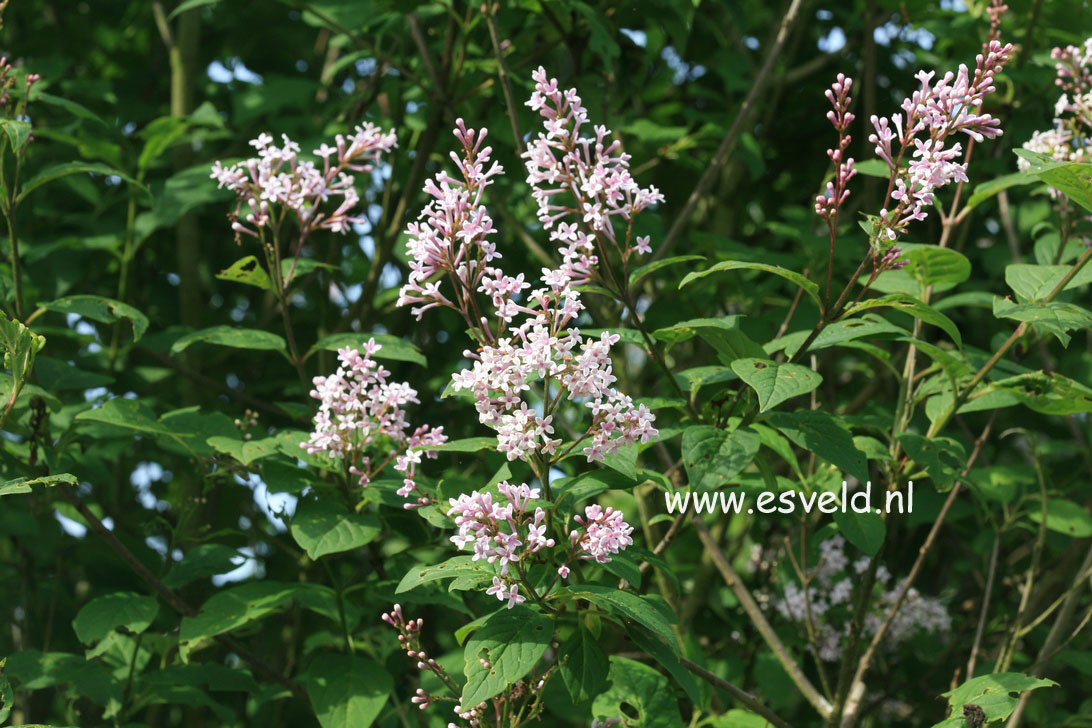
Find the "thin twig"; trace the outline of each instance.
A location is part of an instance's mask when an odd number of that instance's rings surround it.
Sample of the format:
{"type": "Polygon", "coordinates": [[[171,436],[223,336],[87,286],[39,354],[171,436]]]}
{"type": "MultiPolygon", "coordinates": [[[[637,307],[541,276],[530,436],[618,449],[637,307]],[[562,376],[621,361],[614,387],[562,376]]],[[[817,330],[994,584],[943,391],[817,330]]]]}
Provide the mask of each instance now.
{"type": "Polygon", "coordinates": [[[726,692],[736,700],[755,713],[759,714],[769,723],[778,728],[791,728],[791,726],[775,714],[754,696],[739,688],[699,665],[685,658],[680,658],[681,664],[694,674],[707,682],[711,685],[726,692]]]}
{"type": "Polygon", "coordinates": [[[512,94],[509,78],[495,21],[496,3],[489,2],[485,3],[485,17],[498,65],[498,71],[505,100],[506,108],[511,125],[517,154],[522,158],[524,151],[523,142],[518,123],[518,118],[512,94]]]}
{"type": "Polygon", "coordinates": [[[1001,532],[999,528],[994,538],[989,563],[987,580],[983,596],[981,609],[975,635],[966,670],[967,679],[973,678],[978,654],[983,636],[996,574],[1000,546],[1001,532]]]}

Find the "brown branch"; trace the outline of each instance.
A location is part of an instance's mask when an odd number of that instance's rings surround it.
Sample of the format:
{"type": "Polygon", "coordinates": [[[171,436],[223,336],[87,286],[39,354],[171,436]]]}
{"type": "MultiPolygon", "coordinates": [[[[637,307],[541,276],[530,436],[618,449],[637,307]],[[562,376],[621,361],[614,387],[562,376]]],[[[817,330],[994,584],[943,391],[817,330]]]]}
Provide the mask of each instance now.
{"type": "Polygon", "coordinates": [[[807,700],[823,718],[828,718],[832,712],[832,705],[814,686],[803,672],[769,623],[762,611],[727,560],[705,525],[700,519],[693,519],[694,527],[718,570],[727,584],[732,589],[746,614],[780,663],[787,674],[807,700]]]}

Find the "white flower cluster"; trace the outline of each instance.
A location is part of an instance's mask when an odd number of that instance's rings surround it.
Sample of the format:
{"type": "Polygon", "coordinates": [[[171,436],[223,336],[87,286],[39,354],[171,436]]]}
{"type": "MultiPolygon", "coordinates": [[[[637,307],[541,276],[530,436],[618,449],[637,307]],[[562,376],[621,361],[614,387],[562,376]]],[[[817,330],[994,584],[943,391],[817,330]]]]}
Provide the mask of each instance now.
{"type": "MultiPolygon", "coordinates": [[[[870,558],[864,555],[851,563],[845,552],[845,539],[835,535],[820,544],[820,560],[806,593],[794,581],[786,585],[782,597],[774,602],[774,608],[783,618],[802,624],[806,623],[809,613],[815,627],[820,658],[826,661],[837,661],[841,656],[845,638],[849,634],[853,608],[852,598],[861,576],[870,566],[870,558]]],[[[911,588],[887,632],[887,647],[893,649],[920,634],[943,634],[950,629],[951,619],[946,607],[940,600],[928,597],[911,588]]],[[[895,601],[904,581],[891,583],[891,573],[882,565],[876,569],[876,586],[884,591],[874,600],[864,622],[865,635],[873,635],[879,630],[888,611],[895,601]]]]}

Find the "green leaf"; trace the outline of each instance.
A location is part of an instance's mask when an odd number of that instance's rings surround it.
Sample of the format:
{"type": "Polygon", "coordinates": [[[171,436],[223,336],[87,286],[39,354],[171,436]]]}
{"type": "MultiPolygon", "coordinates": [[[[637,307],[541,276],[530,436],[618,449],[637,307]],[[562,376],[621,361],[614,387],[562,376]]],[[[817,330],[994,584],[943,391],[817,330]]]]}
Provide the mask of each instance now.
{"type": "Polygon", "coordinates": [[[74,174],[92,173],[107,176],[116,176],[127,182],[145,190],[143,185],[124,173],[102,163],[76,161],[55,164],[44,169],[21,186],[17,200],[17,204],[22,202],[32,191],[43,185],[60,178],[74,174]]]}
{"type": "Polygon", "coordinates": [[[121,709],[120,701],[122,694],[121,686],[104,666],[98,662],[74,654],[58,652],[43,653],[37,650],[27,650],[7,656],[5,674],[18,680],[21,692],[38,690],[64,684],[73,684],[76,693],[101,706],[106,706],[109,714],[121,709]]]}
{"type": "Polygon", "coordinates": [[[636,480],[637,476],[637,461],[639,453],[639,449],[637,443],[632,443],[620,447],[616,450],[604,456],[602,461],[604,465],[631,480],[636,480]]]}
{"type": "Polygon", "coordinates": [[[328,500],[305,499],[300,501],[291,523],[291,533],[297,544],[304,548],[313,560],[328,554],[342,552],[361,547],[373,541],[383,529],[377,518],[369,513],[351,513],[344,505],[328,500]]]}
{"type": "Polygon", "coordinates": [[[488,581],[494,572],[486,568],[483,562],[479,561],[475,562],[471,555],[458,555],[438,564],[432,565],[415,565],[406,572],[395,590],[396,594],[405,592],[425,583],[447,578],[478,577],[488,581]]]}
{"type": "Polygon", "coordinates": [[[288,258],[281,261],[282,265],[282,279],[287,287],[287,285],[320,268],[332,270],[336,270],[336,266],[310,258],[304,257],[300,257],[296,259],[288,258]]]}
{"type": "Polygon", "coordinates": [[[594,637],[583,624],[579,624],[576,630],[568,640],[561,644],[558,655],[559,674],[574,704],[581,704],[589,701],[599,694],[606,683],[607,672],[609,668],[607,656],[594,637]]]}
{"type": "Polygon", "coordinates": [[[716,272],[740,269],[750,269],[763,271],[777,275],[791,282],[805,292],[815,303],[817,307],[822,307],[819,295],[818,285],[796,272],[777,266],[767,264],[741,261],[722,261],[703,271],[690,272],[679,284],[680,289],[699,279],[716,272]]]}
{"type": "Polygon", "coordinates": [[[520,604],[512,609],[502,609],[492,614],[467,642],[464,654],[464,672],[467,678],[461,697],[461,705],[474,706],[493,697],[528,674],[546,651],[553,634],[553,622],[548,618],[520,604]],[[488,668],[482,665],[482,659],[489,664],[488,668]]]}
{"type": "Polygon", "coordinates": [[[226,633],[263,618],[283,608],[295,596],[301,585],[271,581],[259,581],[246,583],[221,590],[208,599],[202,606],[196,616],[183,618],[178,633],[180,655],[184,661],[207,640],[220,634],[226,633]]]}
{"type": "Polygon", "coordinates": [[[854,445],[851,432],[843,421],[825,412],[814,410],[799,410],[793,413],[773,412],[767,416],[766,422],[777,429],[796,445],[831,463],[843,472],[853,476],[862,483],[868,481],[867,457],[854,445]]]}
{"type": "Polygon", "coordinates": [[[704,491],[714,490],[724,486],[753,460],[761,445],[759,434],[748,428],[741,428],[731,432],[711,426],[697,425],[684,429],[682,441],[682,455],[689,482],[693,489],[704,491]]]}
{"type": "Polygon", "coordinates": [[[37,304],[42,308],[54,312],[66,314],[74,314],[103,323],[113,323],[125,318],[131,322],[134,342],[139,340],[148,328],[149,322],[146,316],[134,307],[116,300],[94,295],[71,295],[50,302],[37,304]]]}
{"type": "Polygon", "coordinates": [[[93,599],[80,609],[73,623],[73,627],[79,640],[87,645],[99,642],[117,628],[122,627],[134,634],[142,633],[151,625],[158,613],[158,604],[156,598],[129,592],[117,592],[93,599]]]}
{"type": "Polygon", "coordinates": [[[257,350],[269,350],[278,351],[286,355],[286,341],[280,336],[266,331],[220,325],[187,334],[175,341],[171,348],[171,354],[177,354],[183,351],[191,345],[199,342],[234,348],[257,350]]]}
{"type": "Polygon", "coordinates": [[[664,641],[677,654],[679,649],[671,624],[675,619],[659,609],[649,598],[628,591],[620,590],[612,586],[588,584],[571,588],[571,592],[574,596],[585,599],[613,614],[633,620],[652,632],[664,641]]]}
{"type": "Polygon", "coordinates": [[[891,175],[892,169],[884,160],[878,159],[867,159],[853,164],[853,168],[861,174],[885,179],[889,179],[891,175]]]}
{"type": "Polygon", "coordinates": [[[1036,178],[1024,172],[1018,172],[999,177],[980,184],[976,186],[973,193],[964,207],[964,211],[972,209],[1002,192],[1012,187],[1036,183],[1036,178]]]}
{"type": "MultiPolygon", "coordinates": [[[[1038,301],[1048,296],[1069,272],[1073,266],[1063,265],[1010,264],[1005,268],[1005,281],[1021,301],[1030,302],[1038,301]]],[[[1067,290],[1092,283],[1092,266],[1085,266],[1068,282],[1063,290],[1067,290]]]]}
{"type": "MultiPolygon", "coordinates": [[[[853,341],[891,335],[897,336],[908,335],[908,331],[875,314],[866,314],[862,317],[843,320],[829,325],[812,341],[808,350],[812,352],[853,341]]],[[[796,331],[766,344],[764,354],[769,355],[783,348],[786,357],[793,358],[811,333],[810,329],[796,331]]]]}
{"type": "Polygon", "coordinates": [[[173,431],[156,420],[153,412],[145,405],[137,400],[131,400],[124,398],[115,398],[104,403],[101,407],[81,412],[75,416],[74,420],[102,423],[146,433],[160,435],[173,435],[173,431]]]}
{"type": "Polygon", "coordinates": [[[934,308],[911,296],[904,294],[892,294],[878,298],[862,301],[846,309],[847,314],[856,313],[866,310],[881,307],[888,307],[901,311],[925,322],[938,327],[945,331],[958,348],[962,348],[962,340],[959,330],[951,319],[934,308]]]}
{"type": "Polygon", "coordinates": [[[40,354],[36,359],[35,372],[37,380],[42,387],[48,391],[53,392],[72,390],[83,390],[108,385],[114,381],[113,377],[102,373],[83,370],[65,361],[40,354]]]}
{"type": "Polygon", "coordinates": [[[444,452],[461,452],[465,453],[476,452],[483,450],[495,449],[497,444],[496,437],[474,437],[448,441],[438,445],[421,446],[415,449],[422,450],[434,450],[444,452]]]}
{"type": "Polygon", "coordinates": [[[947,720],[937,724],[933,728],[952,726],[963,727],[966,723],[963,714],[963,706],[968,705],[978,705],[984,712],[988,723],[1007,719],[1016,707],[1019,694],[1025,691],[1058,685],[1051,680],[1039,679],[1018,673],[996,673],[977,677],[967,681],[955,689],[942,695],[948,699],[951,717],[947,720]]]}
{"type": "Polygon", "coordinates": [[[10,401],[14,402],[30,374],[33,368],[36,355],[41,351],[46,342],[45,337],[36,334],[20,322],[8,318],[6,314],[0,314],[0,344],[3,348],[4,355],[3,366],[11,372],[13,380],[10,401]]]}
{"type": "Polygon", "coordinates": [[[898,270],[886,271],[876,278],[872,286],[874,290],[884,293],[902,293],[921,299],[926,288],[932,286],[936,292],[948,290],[968,279],[971,272],[970,260],[957,251],[932,245],[902,243],[903,256],[908,262],[906,266],[898,270]]]}
{"type": "Polygon", "coordinates": [[[234,549],[221,544],[208,543],[196,546],[186,554],[181,561],[173,565],[162,581],[166,586],[176,589],[187,585],[195,581],[234,570],[239,564],[235,563],[244,557],[234,549]]]}
{"type": "Polygon", "coordinates": [[[806,367],[793,364],[774,362],[768,359],[747,358],[734,360],[731,364],[732,370],[757,393],[761,413],[766,411],[791,398],[809,393],[821,384],[822,376],[806,367]]]}
{"type": "Polygon", "coordinates": [[[6,658],[0,660],[0,724],[4,723],[10,714],[14,704],[14,694],[11,685],[4,672],[4,667],[6,662],[6,658]]]}
{"type": "Polygon", "coordinates": [[[1052,415],[1068,415],[1092,412],[1092,389],[1060,374],[1049,372],[1038,371],[1019,375],[993,382],[986,390],[1000,390],[1008,393],[1015,397],[1023,404],[1034,411],[1052,415]]]}
{"type": "Polygon", "coordinates": [[[31,123],[10,119],[0,119],[0,127],[8,138],[12,151],[17,154],[21,148],[25,145],[30,136],[32,129],[31,123]]]}
{"type": "Polygon", "coordinates": [[[680,716],[677,702],[667,680],[653,668],[630,659],[611,656],[609,674],[610,688],[596,698],[592,707],[592,715],[598,720],[605,721],[636,713],[635,721],[625,721],[630,725],[645,728],[678,728],[685,725],[680,716]]]}
{"type": "Polygon", "coordinates": [[[1026,149],[1018,148],[1013,151],[1031,165],[1028,172],[1062,193],[1071,200],[1087,210],[1092,212],[1092,164],[1063,162],[1057,161],[1049,157],[1026,149]]]}
{"type": "Polygon", "coordinates": [[[629,287],[633,287],[646,277],[651,274],[666,267],[675,265],[680,263],[696,261],[704,261],[706,257],[699,255],[683,255],[660,259],[641,266],[631,272],[629,278],[629,287]]]}
{"type": "Polygon", "coordinates": [[[995,317],[1006,318],[1031,323],[1035,328],[1051,333],[1067,348],[1071,338],[1067,331],[1092,327],[1092,312],[1074,304],[1058,302],[1040,303],[1015,303],[1008,299],[997,296],[993,302],[993,312],[995,317]]]}
{"type": "Polygon", "coordinates": [[[882,545],[886,535],[886,528],[882,516],[872,511],[860,513],[850,510],[844,511],[837,509],[833,515],[841,533],[849,542],[871,557],[875,556],[882,545]]]}
{"type": "Polygon", "coordinates": [[[627,633],[636,645],[643,651],[652,656],[655,662],[668,671],[675,680],[684,690],[695,705],[699,705],[703,703],[702,695],[692,674],[682,663],[679,655],[660,639],[645,629],[634,625],[627,625],[627,633]]]}
{"type": "Polygon", "coordinates": [[[9,480],[0,484],[0,497],[9,495],[32,492],[32,486],[52,486],[62,483],[76,486],[78,479],[73,475],[64,473],[46,476],[33,479],[19,478],[9,480]]]}
{"type": "Polygon", "coordinates": [[[917,433],[903,433],[898,436],[899,443],[914,462],[924,467],[940,492],[950,490],[966,463],[966,455],[963,446],[956,440],[944,437],[927,438],[917,433]]]}
{"type": "Polygon", "coordinates": [[[372,358],[412,362],[427,367],[427,360],[414,345],[407,341],[393,335],[372,333],[341,333],[325,337],[312,346],[308,353],[307,357],[320,350],[337,351],[347,347],[360,350],[369,339],[374,339],[382,348],[374,354],[372,358]]]}
{"type": "MultiPolygon", "coordinates": [[[[1092,535],[1092,517],[1085,508],[1072,501],[1063,499],[1051,499],[1047,501],[1046,526],[1050,530],[1077,538],[1085,538],[1092,535]]],[[[1042,522],[1042,511],[1040,505],[1035,505],[1030,508],[1028,515],[1033,522],[1038,523],[1042,522]]]]}
{"type": "Polygon", "coordinates": [[[271,290],[272,286],[268,275],[255,256],[249,255],[238,260],[229,267],[216,275],[217,279],[233,281],[257,287],[263,290],[271,290]]]}
{"type": "Polygon", "coordinates": [[[276,453],[281,445],[277,437],[269,437],[258,440],[251,440],[247,441],[233,437],[223,436],[214,436],[207,438],[206,442],[217,451],[231,456],[244,465],[248,466],[255,461],[276,453]]]}
{"type": "Polygon", "coordinates": [[[386,702],[393,687],[393,680],[389,671],[374,661],[360,656],[321,653],[313,661],[306,674],[305,687],[316,716],[322,728],[366,728],[374,722],[386,702]]]}

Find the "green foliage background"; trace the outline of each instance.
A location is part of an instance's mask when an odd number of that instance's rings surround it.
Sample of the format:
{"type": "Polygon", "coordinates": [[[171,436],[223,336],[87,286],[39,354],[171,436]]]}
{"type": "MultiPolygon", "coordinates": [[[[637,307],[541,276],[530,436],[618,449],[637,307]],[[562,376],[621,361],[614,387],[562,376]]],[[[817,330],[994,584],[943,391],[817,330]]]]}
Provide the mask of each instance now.
{"type": "MultiPolygon", "coordinates": [[[[463,323],[446,310],[421,325],[393,304],[406,270],[402,231],[424,203],[420,185],[448,158],[455,118],[489,128],[496,157],[508,171],[489,199],[507,264],[536,275],[547,245],[524,181],[488,29],[476,4],[338,0],[319,2],[58,2],[23,0],[6,8],[0,46],[19,67],[42,75],[29,109],[34,136],[19,174],[24,183],[58,163],[97,165],[36,188],[17,209],[24,321],[47,341],[6,422],[0,456],[0,636],[17,722],[68,725],[444,726],[450,703],[421,714],[409,704],[415,672],[378,616],[397,600],[426,621],[431,653],[463,672],[455,630],[496,604],[490,597],[436,584],[395,594],[404,573],[445,558],[445,538],[415,515],[381,503],[347,537],[352,549],[321,557],[323,544],[308,546],[278,507],[323,484],[317,471],[295,468],[299,432],[307,430],[313,405],[291,364],[252,336],[230,345],[174,345],[189,332],[225,325],[282,334],[273,296],[216,275],[256,249],[235,244],[224,217],[233,203],[207,176],[211,162],[249,156],[247,141],[262,132],[287,133],[307,151],[364,119],[397,131],[399,145],[364,192],[368,222],[360,234],[314,236],[305,255],[318,262],[292,301],[296,338],[304,350],[334,333],[369,332],[399,336],[416,347],[384,364],[423,393],[414,421],[441,424],[454,439],[486,434],[468,401],[438,396],[464,361],[463,323]],[[210,579],[244,564],[242,591],[210,579]],[[78,503],[110,526],[108,537],[94,532],[78,503]],[[150,589],[144,567],[184,603],[150,589]],[[234,423],[258,413],[247,444],[234,423]],[[16,482],[64,472],[79,482],[16,482]],[[124,563],[108,538],[119,540],[139,563],[124,563]],[[73,296],[107,297],[133,308],[116,308],[73,296]],[[230,631],[233,644],[205,642],[230,631]]],[[[684,275],[726,259],[784,266],[822,283],[828,244],[811,207],[829,170],[825,149],[835,143],[822,93],[840,70],[858,79],[853,154],[868,160],[866,117],[893,113],[921,67],[947,70],[974,58],[988,27],[981,2],[807,1],[724,169],[700,198],[670,254],[705,257],[658,271],[639,285],[646,327],[653,331],[690,319],[745,314],[738,327],[757,343],[773,340],[796,291],[785,279],[743,271],[710,276],[678,290],[684,275]]],[[[741,109],[787,6],[781,2],[661,0],[635,3],[560,1],[502,3],[496,18],[523,133],[538,122],[523,105],[538,65],[580,91],[593,117],[619,134],[642,183],[659,186],[668,202],[641,218],[656,250],[741,109]]],[[[1019,614],[1039,615],[1071,589],[1092,535],[1088,415],[1052,416],[1017,406],[1000,409],[967,491],[956,501],[916,587],[947,600],[954,627],[942,641],[919,641],[876,659],[863,726],[931,726],[948,716],[940,695],[964,680],[995,533],[1003,565],[986,628],[982,662],[990,664],[1019,614]],[[1023,610],[1019,590],[1037,537],[1040,484],[1054,503],[1035,589],[1023,610]]],[[[663,555],[671,575],[653,568],[637,587],[677,604],[684,654],[759,698],[794,725],[820,725],[724,585],[697,533],[686,527],[663,555]]],[[[945,307],[976,362],[996,350],[1014,328],[990,310],[992,294],[1007,295],[1006,265],[1052,262],[1059,221],[1041,184],[1009,189],[1007,220],[992,196],[974,208],[950,245],[970,262],[959,306],[945,307]]],[[[977,184],[1017,171],[1012,149],[1049,124],[1057,92],[1048,49],[1092,35],[1090,10],[1077,0],[1013,0],[1003,33],[1022,48],[991,102],[1006,135],[975,150],[970,177],[977,184]]],[[[869,437],[892,422],[902,360],[892,341],[874,341],[896,357],[890,368],[856,348],[817,351],[818,406],[869,437]]],[[[1026,719],[1030,725],[1092,725],[1090,633],[1080,630],[1050,662],[1048,675],[1061,686],[1036,692],[1026,719]]],[[[636,667],[629,675],[655,684],[644,726],[676,725],[674,697],[692,725],[758,726],[728,695],[700,682],[687,690],[636,667]]],[[[1092,342],[1085,328],[1065,347],[1042,331],[1022,341],[1004,375],[1045,368],[1092,386],[1092,342]]],[[[913,515],[889,520],[881,558],[896,576],[906,574],[945,497],[923,474],[913,515]]],[[[775,554],[787,536],[798,549],[799,519],[743,516],[710,522],[725,555],[742,570],[755,543],[775,554]]],[[[487,451],[444,454],[424,471],[458,493],[491,482],[505,458],[487,451]]],[[[667,529],[659,490],[638,501],[631,483],[603,498],[644,524],[638,543],[651,549],[667,529]]],[[[616,364],[627,393],[671,396],[670,382],[635,345],[616,364]]],[[[544,725],[586,725],[592,715],[553,680],[544,725]]],[[[835,280],[843,286],[869,243],[852,221],[836,252],[835,280]]],[[[716,363],[716,349],[694,336],[669,350],[676,372],[716,363]]],[[[784,554],[749,578],[752,589],[773,598],[792,573],[784,554]]],[[[1047,619],[1018,640],[1012,667],[1027,671],[1053,623],[1047,619]]],[[[991,412],[970,412],[946,432],[968,454],[991,412]]],[[[854,184],[853,210],[876,212],[886,182],[861,174],[854,184]]],[[[693,393],[697,410],[712,414],[737,389],[722,382],[693,393]]],[[[659,429],[677,436],[690,420],[685,409],[658,409],[659,429]]],[[[602,631],[608,654],[639,652],[624,630],[602,631]]],[[[794,625],[771,620],[804,664],[807,642],[794,625]]],[[[334,369],[334,352],[320,348],[305,363],[308,378],[334,369]]],[[[939,235],[939,215],[931,214],[907,239],[931,245],[939,235]]],[[[15,300],[11,263],[0,264],[0,293],[10,314],[15,300]]],[[[819,312],[801,303],[789,332],[811,330],[819,312]]],[[[596,326],[617,326],[618,308],[604,298],[596,326]]],[[[1075,604],[1074,630],[1090,608],[1085,595],[1075,604]]],[[[1088,304],[1085,285],[1064,296],[1088,304]]],[[[884,311],[890,321],[909,328],[910,318],[884,311]]],[[[296,513],[322,507],[303,496],[296,513]]],[[[663,469],[651,450],[640,462],[663,469]]]]}

